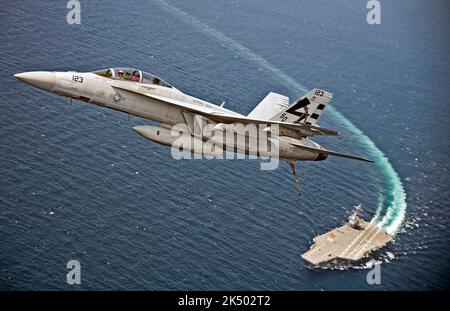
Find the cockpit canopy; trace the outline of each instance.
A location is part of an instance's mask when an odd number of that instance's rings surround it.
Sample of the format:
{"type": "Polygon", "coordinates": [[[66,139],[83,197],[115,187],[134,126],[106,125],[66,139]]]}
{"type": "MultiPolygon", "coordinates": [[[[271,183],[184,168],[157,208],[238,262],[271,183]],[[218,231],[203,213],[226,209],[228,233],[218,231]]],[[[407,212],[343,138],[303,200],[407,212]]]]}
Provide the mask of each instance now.
{"type": "Polygon", "coordinates": [[[166,82],[155,76],[151,74],[137,69],[127,68],[110,68],[92,72],[101,76],[117,80],[123,80],[140,83],[149,84],[159,85],[165,87],[172,88],[172,86],[166,82]]]}

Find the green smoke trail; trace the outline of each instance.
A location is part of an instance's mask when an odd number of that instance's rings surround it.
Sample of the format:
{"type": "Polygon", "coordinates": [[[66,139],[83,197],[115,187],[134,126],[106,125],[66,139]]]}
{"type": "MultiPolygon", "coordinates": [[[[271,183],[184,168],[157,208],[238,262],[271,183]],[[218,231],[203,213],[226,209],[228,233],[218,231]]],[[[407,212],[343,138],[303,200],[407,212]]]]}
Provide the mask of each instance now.
{"type": "MultiPolygon", "coordinates": [[[[399,176],[385,155],[367,135],[366,135],[347,118],[333,107],[329,107],[329,113],[345,128],[353,135],[375,161],[378,168],[383,176],[386,188],[386,197],[379,200],[379,205],[373,221],[380,221],[379,225],[386,229],[389,233],[394,234],[401,224],[404,218],[406,207],[406,194],[399,176]]],[[[196,18],[181,10],[168,4],[162,0],[154,0],[164,11],[201,32],[219,43],[225,48],[231,51],[237,56],[250,62],[263,71],[273,77],[277,77],[280,82],[299,93],[305,93],[309,90],[297,82],[291,77],[282,71],[276,68],[266,60],[249,49],[218,31],[210,27],[196,18]]]]}

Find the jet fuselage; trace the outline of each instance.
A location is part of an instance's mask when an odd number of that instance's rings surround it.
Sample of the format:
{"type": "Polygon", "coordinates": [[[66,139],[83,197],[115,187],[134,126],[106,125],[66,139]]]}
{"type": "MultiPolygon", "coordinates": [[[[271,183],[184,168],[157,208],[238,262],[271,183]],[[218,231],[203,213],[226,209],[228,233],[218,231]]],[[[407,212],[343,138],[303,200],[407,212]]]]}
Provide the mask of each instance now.
{"type": "MultiPolygon", "coordinates": [[[[79,100],[144,118],[160,122],[166,130],[164,131],[153,130],[149,127],[145,132],[142,126],[136,127],[135,131],[146,138],[164,145],[170,145],[173,141],[168,137],[157,137],[152,135],[156,132],[158,136],[163,132],[167,134],[167,128],[179,124],[186,123],[185,110],[162,100],[147,98],[143,99],[140,95],[114,87],[125,84],[139,92],[145,92],[161,98],[167,98],[189,104],[195,107],[201,107],[209,109],[219,114],[241,117],[245,116],[222,107],[191,96],[184,93],[154,76],[158,80],[158,84],[143,83],[143,78],[139,81],[113,79],[91,72],[59,72],[37,71],[15,74],[16,78],[35,87],[66,97],[79,100]]],[[[279,136],[279,158],[290,161],[303,160],[326,160],[326,154],[320,154],[301,149],[289,143],[290,137],[279,136]]],[[[321,148],[317,143],[305,138],[299,138],[300,144],[316,148],[321,148]]],[[[236,151],[242,153],[249,152],[247,147],[236,151]]],[[[258,155],[266,156],[259,152],[258,155]]]]}

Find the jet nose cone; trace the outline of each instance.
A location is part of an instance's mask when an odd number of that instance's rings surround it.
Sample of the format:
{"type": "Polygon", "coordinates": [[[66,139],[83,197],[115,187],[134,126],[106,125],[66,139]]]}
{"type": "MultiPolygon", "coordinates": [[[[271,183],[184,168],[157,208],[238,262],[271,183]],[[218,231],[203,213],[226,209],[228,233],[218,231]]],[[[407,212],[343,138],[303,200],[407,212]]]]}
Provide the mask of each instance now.
{"type": "Polygon", "coordinates": [[[37,71],[33,72],[29,72],[19,73],[14,75],[17,79],[38,88],[49,91],[53,91],[56,81],[56,77],[54,72],[40,71],[37,71]]]}

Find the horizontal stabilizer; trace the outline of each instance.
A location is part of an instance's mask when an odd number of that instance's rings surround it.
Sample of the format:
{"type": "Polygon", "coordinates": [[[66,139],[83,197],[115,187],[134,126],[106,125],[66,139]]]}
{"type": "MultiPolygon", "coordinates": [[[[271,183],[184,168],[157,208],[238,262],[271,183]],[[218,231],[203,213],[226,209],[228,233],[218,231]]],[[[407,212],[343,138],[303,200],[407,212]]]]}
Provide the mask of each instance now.
{"type": "Polygon", "coordinates": [[[374,163],[372,160],[360,157],[342,153],[337,152],[324,149],[321,149],[308,146],[304,146],[304,145],[291,142],[289,143],[297,147],[314,153],[320,153],[343,158],[347,158],[355,160],[363,161],[367,162],[374,163]]]}

